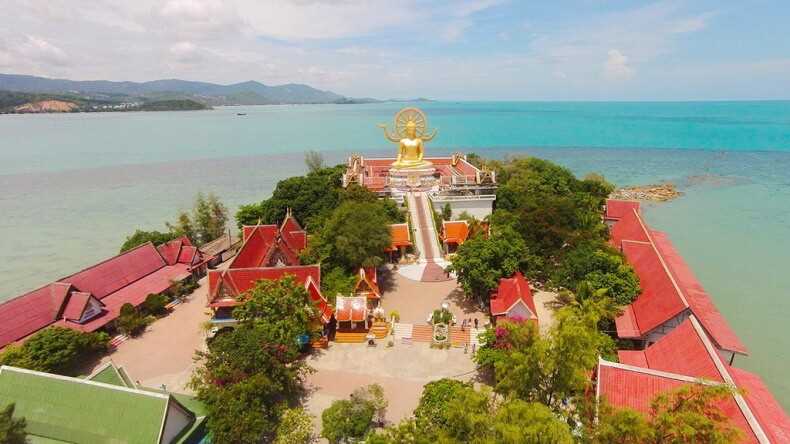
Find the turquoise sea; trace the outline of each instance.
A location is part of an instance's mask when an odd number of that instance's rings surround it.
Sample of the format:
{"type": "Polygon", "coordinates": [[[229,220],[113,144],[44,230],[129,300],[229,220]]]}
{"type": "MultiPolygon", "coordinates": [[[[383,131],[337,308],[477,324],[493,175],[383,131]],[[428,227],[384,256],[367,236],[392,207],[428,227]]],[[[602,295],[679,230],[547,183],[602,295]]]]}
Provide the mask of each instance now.
{"type": "MultiPolygon", "coordinates": [[[[427,112],[430,124],[439,128],[439,135],[428,147],[429,156],[460,150],[492,157],[526,153],[555,160],[577,173],[600,172],[619,185],[644,184],[670,179],[686,193],[672,203],[648,205],[645,216],[651,225],[667,232],[752,353],[750,357],[736,359],[737,364],[762,375],[785,407],[790,411],[790,383],[785,376],[790,365],[790,338],[785,327],[790,308],[790,101],[767,102],[597,103],[553,103],[523,102],[469,103],[432,102],[417,104],[427,112]]],[[[272,106],[219,108],[212,111],[0,116],[0,300],[9,298],[114,254],[126,236],[136,228],[160,229],[180,208],[188,208],[196,191],[214,191],[232,208],[267,197],[278,180],[304,171],[303,154],[305,150],[322,150],[327,160],[340,163],[352,151],[375,156],[393,152],[375,124],[389,121],[403,103],[360,105],[272,106]]]]}

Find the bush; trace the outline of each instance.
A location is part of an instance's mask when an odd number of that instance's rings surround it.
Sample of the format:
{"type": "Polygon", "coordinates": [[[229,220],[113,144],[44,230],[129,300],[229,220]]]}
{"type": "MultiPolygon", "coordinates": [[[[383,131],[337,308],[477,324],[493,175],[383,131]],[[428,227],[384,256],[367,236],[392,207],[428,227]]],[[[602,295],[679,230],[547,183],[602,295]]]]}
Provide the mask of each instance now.
{"type": "Polygon", "coordinates": [[[320,435],[325,438],[332,444],[362,439],[370,429],[375,413],[375,409],[371,404],[364,402],[357,402],[350,400],[339,400],[333,402],[330,407],[323,411],[322,416],[323,427],[320,435]]]}
{"type": "Polygon", "coordinates": [[[80,363],[93,354],[107,350],[110,339],[106,333],[85,333],[62,327],[49,327],[37,333],[28,339],[23,345],[7,347],[0,357],[0,364],[25,368],[39,371],[62,374],[71,374],[80,363]]]}
{"type": "Polygon", "coordinates": [[[142,311],[147,314],[152,315],[158,316],[163,315],[167,313],[166,305],[168,304],[168,299],[165,295],[161,294],[149,294],[146,298],[141,307],[142,311]]]}
{"type": "Polygon", "coordinates": [[[138,312],[132,304],[126,303],[121,307],[120,314],[116,321],[116,324],[120,332],[129,336],[138,336],[145,328],[149,322],[148,318],[142,314],[138,312]]]}

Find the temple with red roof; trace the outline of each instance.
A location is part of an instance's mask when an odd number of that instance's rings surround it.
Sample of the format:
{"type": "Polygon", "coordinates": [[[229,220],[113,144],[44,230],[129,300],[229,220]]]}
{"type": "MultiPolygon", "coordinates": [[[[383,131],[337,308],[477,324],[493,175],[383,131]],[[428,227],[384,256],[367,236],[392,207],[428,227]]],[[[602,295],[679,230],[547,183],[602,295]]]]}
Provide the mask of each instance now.
{"type": "Polygon", "coordinates": [[[442,229],[441,238],[443,245],[445,254],[452,254],[456,252],[459,246],[463,244],[467,240],[469,233],[469,223],[465,220],[448,221],[444,220],[442,223],[442,229]]]}
{"type": "Polygon", "coordinates": [[[246,226],[242,228],[242,245],[236,256],[225,270],[212,270],[208,272],[209,285],[206,305],[215,313],[210,322],[218,326],[233,326],[236,322],[232,315],[233,308],[241,304],[244,293],[252,289],[259,280],[277,280],[288,275],[293,276],[299,284],[304,285],[308,294],[318,310],[320,323],[329,323],[333,311],[320,291],[321,278],[320,265],[301,265],[298,254],[307,247],[307,235],[289,209],[282,224],[246,226]]]}
{"type": "Polygon", "coordinates": [[[653,343],[677,327],[692,314],[696,317],[726,362],[732,363],[736,354],[747,354],[746,348],[729,325],[665,234],[651,229],[646,225],[641,216],[638,203],[608,200],[605,218],[613,223],[610,232],[610,243],[624,254],[639,278],[642,292],[633,303],[625,307],[623,314],[616,319],[617,334],[620,338],[637,340],[646,345],[653,343]]]}
{"type": "Polygon", "coordinates": [[[156,247],[149,242],[73,274],[0,304],[0,348],[26,337],[50,325],[55,325],[85,332],[92,332],[108,326],[120,315],[120,308],[128,302],[136,307],[143,303],[149,294],[159,294],[169,289],[174,283],[197,277],[205,272],[206,262],[203,256],[185,236],[156,247]]]}
{"type": "Polygon", "coordinates": [[[622,350],[618,352],[619,364],[600,359],[596,374],[596,394],[599,399],[604,399],[615,407],[628,407],[649,415],[651,402],[656,396],[689,384],[726,384],[736,389],[731,396],[721,401],[718,406],[726,416],[730,418],[732,424],[743,432],[743,443],[775,443],[790,442],[790,419],[765,385],[759,376],[732,366],[725,362],[696,316],[692,313],[674,329],[644,350],[622,350]]]}
{"type": "Polygon", "coordinates": [[[365,297],[369,310],[373,310],[379,306],[381,295],[381,291],[379,288],[377,278],[377,269],[374,267],[361,267],[358,272],[355,284],[352,291],[354,296],[358,296],[365,297]]]}
{"type": "Polygon", "coordinates": [[[532,293],[528,282],[521,272],[516,272],[511,278],[501,278],[495,292],[493,292],[490,298],[490,308],[491,314],[494,319],[505,318],[528,320],[538,323],[537,313],[532,293]]]}
{"type": "Polygon", "coordinates": [[[385,250],[389,255],[390,262],[396,262],[405,259],[407,249],[412,246],[411,233],[408,223],[399,223],[397,224],[391,224],[389,227],[391,239],[391,245],[385,250]]]}

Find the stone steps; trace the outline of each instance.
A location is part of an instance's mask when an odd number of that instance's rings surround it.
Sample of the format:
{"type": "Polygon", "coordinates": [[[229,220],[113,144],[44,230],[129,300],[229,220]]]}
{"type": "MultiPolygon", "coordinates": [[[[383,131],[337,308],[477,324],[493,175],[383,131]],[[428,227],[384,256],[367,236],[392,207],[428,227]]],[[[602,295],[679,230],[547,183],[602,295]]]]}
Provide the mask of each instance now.
{"type": "Polygon", "coordinates": [[[377,322],[373,324],[370,330],[370,333],[374,334],[377,339],[382,339],[386,337],[389,333],[389,325],[385,322],[377,322]]]}
{"type": "Polygon", "coordinates": [[[460,327],[452,327],[450,333],[451,340],[451,344],[455,347],[463,347],[467,345],[470,341],[470,333],[469,329],[462,331],[460,327]]]}
{"type": "Polygon", "coordinates": [[[413,328],[411,337],[413,341],[418,342],[432,342],[433,332],[433,327],[429,325],[414,325],[413,328]]]}
{"type": "Polygon", "coordinates": [[[334,341],[338,343],[365,343],[367,334],[366,332],[336,332],[334,341]]]}

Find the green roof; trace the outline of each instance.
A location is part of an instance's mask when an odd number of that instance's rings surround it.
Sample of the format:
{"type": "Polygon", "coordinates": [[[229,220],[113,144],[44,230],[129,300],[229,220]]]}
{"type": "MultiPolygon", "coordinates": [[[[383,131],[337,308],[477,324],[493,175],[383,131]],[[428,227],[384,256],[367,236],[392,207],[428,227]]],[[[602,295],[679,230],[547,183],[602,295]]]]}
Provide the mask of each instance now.
{"type": "Polygon", "coordinates": [[[118,368],[111,362],[107,362],[106,364],[99,368],[99,370],[90,375],[86,379],[91,381],[131,388],[135,388],[134,385],[127,384],[127,383],[121,374],[118,368]]]}
{"type": "Polygon", "coordinates": [[[15,414],[26,419],[28,432],[32,442],[52,442],[63,441],[77,443],[146,443],[158,443],[170,396],[137,390],[104,383],[43,373],[3,366],[0,370],[0,399],[17,404],[15,414]],[[36,436],[49,440],[36,441],[36,436]]]}

